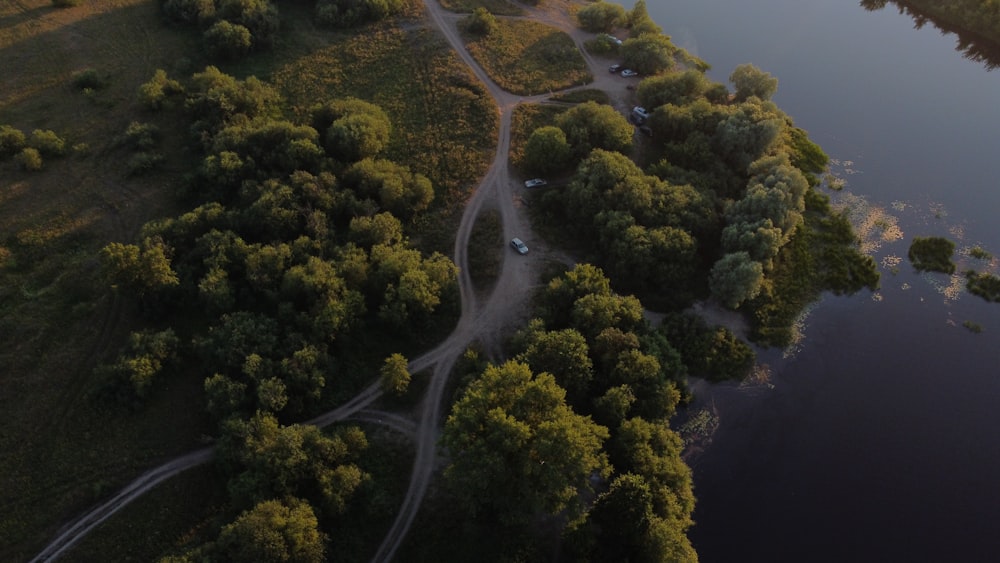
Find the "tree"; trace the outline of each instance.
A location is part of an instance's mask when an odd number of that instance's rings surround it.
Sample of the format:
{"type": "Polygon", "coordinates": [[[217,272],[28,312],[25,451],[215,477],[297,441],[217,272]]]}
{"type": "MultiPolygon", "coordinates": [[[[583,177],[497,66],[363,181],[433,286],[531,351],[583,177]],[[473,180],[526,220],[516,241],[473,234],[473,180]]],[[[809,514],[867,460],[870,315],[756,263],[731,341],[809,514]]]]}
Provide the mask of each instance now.
{"type": "Polygon", "coordinates": [[[598,1],[582,8],[576,14],[580,27],[587,31],[594,32],[609,32],[626,23],[627,19],[626,13],[624,7],[618,4],[602,1],[598,1]]]}
{"type": "Polygon", "coordinates": [[[380,109],[380,113],[362,113],[346,115],[334,121],[327,130],[325,140],[325,146],[330,154],[346,162],[354,162],[367,158],[373,158],[382,152],[389,142],[391,130],[391,123],[380,109]]]}
{"type": "Polygon", "coordinates": [[[316,17],[320,23],[336,27],[351,27],[374,21],[377,21],[398,13],[404,5],[402,0],[319,0],[316,5],[316,17]]]}
{"type": "Polygon", "coordinates": [[[408,167],[386,160],[365,159],[351,166],[344,174],[344,184],[355,191],[359,196],[371,198],[396,217],[409,219],[418,212],[426,210],[435,195],[429,179],[421,174],[412,172],[408,167]]]}
{"type": "Polygon", "coordinates": [[[524,167],[531,172],[542,176],[562,172],[568,165],[571,153],[571,148],[562,129],[554,126],[543,126],[532,132],[525,144],[524,153],[524,167]]]}
{"type": "Polygon", "coordinates": [[[651,34],[658,35],[662,33],[662,30],[649,15],[647,9],[645,0],[638,0],[633,7],[628,13],[628,25],[630,29],[630,37],[638,37],[644,34],[651,34]]]}
{"type": "Polygon", "coordinates": [[[677,106],[685,106],[694,101],[703,97],[705,93],[712,87],[712,83],[701,70],[689,69],[684,71],[655,76],[644,79],[639,85],[637,92],[640,103],[647,108],[658,108],[663,105],[670,104],[677,106]]]}
{"type": "Polygon", "coordinates": [[[204,133],[213,134],[224,125],[241,115],[248,119],[259,117],[274,117],[278,114],[281,97],[277,90],[253,76],[241,81],[223,73],[215,66],[207,66],[205,70],[192,76],[192,87],[185,104],[196,120],[195,130],[204,133]]]}
{"type": "Polygon", "coordinates": [[[592,474],[606,475],[610,469],[600,447],[608,435],[607,430],[585,417],[576,414],[565,404],[565,392],[550,374],[533,374],[527,365],[512,361],[499,366],[489,366],[480,378],[471,383],[454,406],[445,424],[442,443],[449,451],[451,462],[444,474],[462,505],[474,516],[491,515],[508,524],[528,522],[539,512],[554,515],[564,510],[577,514],[582,507],[581,492],[590,491],[592,474]]]}
{"type": "Polygon", "coordinates": [[[593,376],[593,367],[587,343],[583,335],[571,328],[557,331],[541,331],[532,333],[526,349],[520,357],[537,373],[546,372],[552,374],[560,386],[566,389],[572,398],[577,399],[584,397],[593,376]]]}
{"type": "Polygon", "coordinates": [[[376,245],[381,244],[392,246],[404,242],[403,226],[395,216],[388,212],[384,212],[369,216],[361,216],[352,218],[349,225],[348,234],[349,240],[364,248],[371,248],[376,245]]]}
{"type": "Polygon", "coordinates": [[[284,500],[268,500],[258,503],[251,509],[244,512],[233,522],[224,526],[215,545],[222,560],[238,563],[318,563],[324,562],[325,537],[320,530],[318,521],[312,507],[305,501],[295,498],[284,500]]]}
{"type": "Polygon", "coordinates": [[[675,64],[675,56],[679,49],[671,43],[669,37],[656,33],[644,33],[633,38],[626,40],[622,46],[621,53],[626,65],[642,74],[651,75],[670,70],[675,64]]]}
{"type": "Polygon", "coordinates": [[[756,97],[765,101],[769,100],[778,88],[778,79],[750,64],[743,64],[736,67],[729,77],[735,88],[735,102],[742,102],[751,97],[756,97]]]}
{"type": "Polygon", "coordinates": [[[737,173],[744,173],[749,165],[766,154],[775,144],[786,126],[784,115],[772,102],[763,102],[756,98],[752,98],[738,106],[733,112],[718,122],[712,138],[713,148],[737,173]]]}
{"type": "Polygon", "coordinates": [[[488,36],[493,33],[498,29],[498,23],[495,16],[488,10],[484,7],[478,7],[465,19],[464,24],[467,31],[482,36],[488,36]]]}
{"type": "Polygon", "coordinates": [[[250,30],[242,25],[232,23],[226,20],[219,20],[203,33],[204,39],[209,56],[213,58],[226,59],[236,59],[246,55],[252,48],[252,36],[250,30]]]}
{"type": "Polygon", "coordinates": [[[146,238],[141,246],[111,243],[101,250],[101,262],[107,276],[114,283],[123,285],[141,296],[179,284],[178,277],[171,267],[170,255],[172,250],[162,240],[146,238]]]}
{"type": "Polygon", "coordinates": [[[650,485],[653,512],[659,517],[675,521],[684,531],[693,523],[691,517],[695,506],[691,470],[682,460],[683,442],[679,435],[671,429],[665,420],[651,421],[639,417],[626,420],[619,429],[611,447],[613,461],[620,472],[631,472],[642,476],[650,485]]]}
{"type": "Polygon", "coordinates": [[[709,284],[712,295],[727,307],[736,308],[746,300],[754,298],[760,293],[763,283],[763,268],[760,262],[754,261],[746,251],[739,251],[724,255],[712,268],[709,278],[709,284]]]}
{"type": "Polygon", "coordinates": [[[334,436],[327,436],[314,426],[306,425],[281,426],[273,414],[259,411],[247,421],[231,419],[224,424],[220,445],[220,454],[234,476],[229,482],[229,489],[237,503],[250,506],[260,501],[278,497],[299,496],[315,501],[326,515],[333,516],[343,513],[350,498],[361,484],[369,478],[355,463],[357,456],[368,446],[364,434],[357,428],[344,429],[334,436]]]}
{"type": "Polygon", "coordinates": [[[567,328],[570,324],[571,313],[577,300],[589,294],[604,295],[611,295],[610,280],[606,277],[601,269],[593,265],[585,263],[580,263],[564,274],[551,280],[541,296],[542,311],[546,326],[554,328],[567,328]]]}
{"type": "Polygon", "coordinates": [[[632,146],[633,128],[624,117],[611,106],[598,104],[592,101],[588,101],[569,110],[557,117],[556,124],[565,133],[567,141],[576,157],[581,158],[587,155],[594,149],[604,149],[609,151],[628,152],[632,146]]]}
{"type": "Polygon", "coordinates": [[[395,353],[386,358],[380,370],[380,379],[383,391],[399,395],[401,395],[405,393],[410,383],[411,375],[408,369],[408,362],[404,356],[397,353],[395,353]]]}
{"type": "Polygon", "coordinates": [[[156,69],[152,78],[148,81],[139,86],[137,94],[138,101],[148,109],[152,110],[169,109],[174,105],[175,99],[184,93],[184,88],[177,80],[169,79],[166,72],[161,69],[156,69]]]}
{"type": "Polygon", "coordinates": [[[653,511],[653,497],[650,484],[640,475],[626,473],[615,478],[609,489],[598,497],[588,517],[594,535],[591,561],[627,561],[637,563],[692,563],[697,561],[697,555],[685,534],[685,528],[659,516],[653,511]]]}

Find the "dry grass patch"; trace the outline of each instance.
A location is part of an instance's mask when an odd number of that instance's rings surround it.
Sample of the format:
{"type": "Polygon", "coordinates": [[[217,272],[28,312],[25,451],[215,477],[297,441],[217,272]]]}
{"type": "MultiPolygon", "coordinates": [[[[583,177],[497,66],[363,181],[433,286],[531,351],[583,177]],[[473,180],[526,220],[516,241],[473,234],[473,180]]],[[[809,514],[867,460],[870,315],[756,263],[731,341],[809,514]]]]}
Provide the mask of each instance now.
{"type": "Polygon", "coordinates": [[[592,82],[593,78],[580,52],[567,34],[544,24],[528,20],[513,20],[499,19],[495,31],[484,37],[464,33],[467,49],[496,83],[506,90],[519,95],[532,95],[559,90],[592,82]]]}

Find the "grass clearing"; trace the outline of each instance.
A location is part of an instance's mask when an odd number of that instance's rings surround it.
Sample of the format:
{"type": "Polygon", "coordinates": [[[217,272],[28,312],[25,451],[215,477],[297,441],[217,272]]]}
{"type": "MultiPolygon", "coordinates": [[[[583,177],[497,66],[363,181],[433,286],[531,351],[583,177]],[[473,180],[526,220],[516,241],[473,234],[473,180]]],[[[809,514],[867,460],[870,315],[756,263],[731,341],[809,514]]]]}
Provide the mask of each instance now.
{"type": "Polygon", "coordinates": [[[581,54],[569,36],[562,31],[535,21],[499,19],[496,31],[484,37],[466,33],[462,34],[469,52],[497,84],[506,90],[519,95],[533,95],[590,83],[594,80],[581,54]]]}
{"type": "Polygon", "coordinates": [[[506,245],[503,237],[501,216],[498,211],[491,209],[482,211],[477,218],[470,236],[468,251],[469,260],[470,276],[473,283],[480,291],[489,291],[495,283],[501,271],[506,245]]]}
{"type": "Polygon", "coordinates": [[[556,94],[550,98],[552,101],[570,103],[582,103],[592,101],[599,104],[608,105],[611,103],[610,96],[605,90],[593,89],[584,88],[556,94]]]}

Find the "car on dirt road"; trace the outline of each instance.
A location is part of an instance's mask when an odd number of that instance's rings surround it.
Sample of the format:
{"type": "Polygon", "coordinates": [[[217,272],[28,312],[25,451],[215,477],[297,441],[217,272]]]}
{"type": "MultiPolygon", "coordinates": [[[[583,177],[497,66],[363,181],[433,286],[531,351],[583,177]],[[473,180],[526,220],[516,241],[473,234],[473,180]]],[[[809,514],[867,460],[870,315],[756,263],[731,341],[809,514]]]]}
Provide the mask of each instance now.
{"type": "Polygon", "coordinates": [[[622,69],[622,65],[620,64],[613,64],[609,66],[609,72],[613,74],[618,72],[622,69]]]}
{"type": "Polygon", "coordinates": [[[535,178],[524,181],[525,188],[531,188],[542,187],[547,185],[547,181],[541,178],[535,178]]]}
{"type": "Polygon", "coordinates": [[[514,237],[510,243],[511,247],[515,249],[519,254],[524,255],[528,253],[528,248],[525,244],[521,239],[514,237]]]}
{"type": "Polygon", "coordinates": [[[621,76],[626,77],[633,77],[638,76],[638,72],[634,71],[630,69],[625,69],[621,71],[621,76]]]}

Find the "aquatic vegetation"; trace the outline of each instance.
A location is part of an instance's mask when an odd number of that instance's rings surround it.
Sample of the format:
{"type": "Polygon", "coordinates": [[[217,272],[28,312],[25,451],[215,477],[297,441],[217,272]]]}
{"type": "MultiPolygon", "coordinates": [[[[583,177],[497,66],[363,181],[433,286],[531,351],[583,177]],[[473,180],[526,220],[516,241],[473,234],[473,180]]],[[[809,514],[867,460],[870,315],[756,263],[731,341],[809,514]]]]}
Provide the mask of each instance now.
{"type": "Polygon", "coordinates": [[[920,271],[933,271],[951,274],[955,272],[956,266],[952,259],[956,244],[949,240],[941,237],[915,237],[912,241],[908,253],[908,258],[916,269],[920,271]]]}
{"type": "Polygon", "coordinates": [[[980,297],[990,302],[1000,302],[1000,277],[989,273],[978,273],[972,270],[970,270],[965,273],[967,280],[966,286],[969,292],[980,297]]]}
{"type": "Polygon", "coordinates": [[[971,332],[977,334],[981,333],[983,329],[982,325],[969,320],[963,321],[963,326],[971,332]]]}
{"type": "Polygon", "coordinates": [[[967,254],[973,258],[981,260],[991,260],[993,257],[993,255],[981,247],[977,245],[967,250],[967,254]]]}

